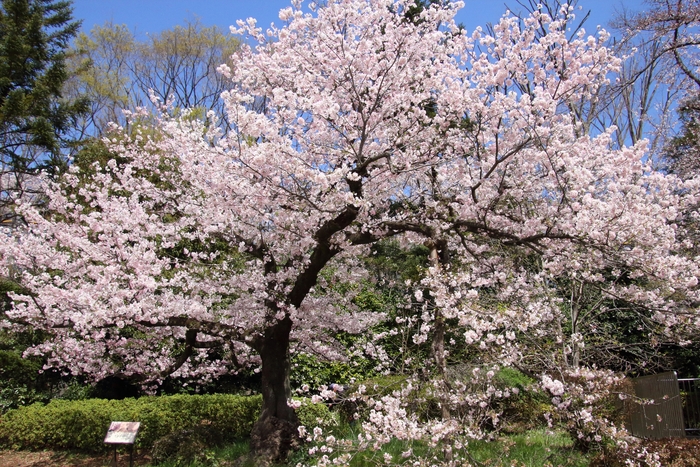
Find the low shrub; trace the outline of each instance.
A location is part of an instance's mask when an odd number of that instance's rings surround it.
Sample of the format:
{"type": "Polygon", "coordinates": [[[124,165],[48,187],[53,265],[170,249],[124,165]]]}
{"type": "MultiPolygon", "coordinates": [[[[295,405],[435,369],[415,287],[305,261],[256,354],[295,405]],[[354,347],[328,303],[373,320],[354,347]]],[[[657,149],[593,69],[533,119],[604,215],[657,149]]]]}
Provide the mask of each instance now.
{"type": "MultiPolygon", "coordinates": [[[[72,401],[66,400],[54,400],[45,405],[38,403],[9,411],[0,418],[0,448],[19,449],[37,449],[77,450],[91,452],[98,452],[110,449],[103,442],[111,421],[139,421],[141,425],[136,441],[137,447],[150,449],[157,441],[184,431],[199,432],[205,426],[209,439],[228,441],[248,436],[260,412],[262,400],[261,396],[214,395],[179,395],[117,400],[93,399],[72,401]]],[[[303,424],[321,420],[328,425],[333,417],[326,405],[303,402],[297,412],[303,424]]]]}
{"type": "Polygon", "coordinates": [[[495,375],[494,384],[500,389],[518,389],[517,393],[495,404],[495,410],[501,413],[501,429],[512,434],[529,432],[541,426],[545,419],[544,414],[552,411],[551,398],[538,387],[536,380],[513,368],[504,367],[495,375]]]}
{"type": "MultiPolygon", "coordinates": [[[[140,421],[141,425],[137,440],[137,447],[150,448],[160,439],[185,430],[198,430],[205,425],[210,440],[218,439],[225,441],[247,437],[260,412],[261,396],[213,395],[176,395],[134,399],[114,400],[93,399],[73,401],[63,400],[54,400],[45,405],[39,403],[9,411],[0,418],[0,448],[73,450],[92,452],[106,451],[110,448],[102,443],[111,421],[140,421]]],[[[298,409],[299,419],[306,421],[331,418],[328,408],[322,404],[304,404],[298,409]]]]}
{"type": "Polygon", "coordinates": [[[157,465],[166,462],[174,463],[177,465],[188,465],[194,463],[201,465],[209,465],[211,455],[210,448],[223,445],[223,439],[220,431],[213,429],[211,425],[203,424],[192,429],[181,430],[167,435],[156,441],[153,445],[151,453],[153,464],[157,465]]]}
{"type": "Polygon", "coordinates": [[[353,396],[360,393],[364,396],[379,399],[383,396],[390,395],[395,391],[400,391],[409,379],[406,375],[389,375],[387,376],[378,376],[349,385],[344,392],[344,396],[339,398],[336,404],[336,408],[344,423],[351,423],[358,418],[363,419],[368,415],[369,411],[365,403],[359,398],[353,396]]]}
{"type": "Polygon", "coordinates": [[[309,399],[300,399],[301,405],[296,411],[300,424],[308,428],[312,428],[317,426],[322,427],[332,427],[340,425],[340,417],[337,411],[331,411],[326,403],[314,403],[309,399]]]}
{"type": "Polygon", "coordinates": [[[167,435],[183,430],[195,428],[203,422],[209,424],[212,430],[223,433],[222,437],[226,439],[233,439],[247,436],[260,411],[261,403],[261,396],[209,395],[176,395],[172,396],[149,397],[136,399],[124,399],[137,405],[136,410],[130,414],[128,421],[141,421],[141,427],[138,439],[143,446],[152,446],[154,442],[167,435]]]}

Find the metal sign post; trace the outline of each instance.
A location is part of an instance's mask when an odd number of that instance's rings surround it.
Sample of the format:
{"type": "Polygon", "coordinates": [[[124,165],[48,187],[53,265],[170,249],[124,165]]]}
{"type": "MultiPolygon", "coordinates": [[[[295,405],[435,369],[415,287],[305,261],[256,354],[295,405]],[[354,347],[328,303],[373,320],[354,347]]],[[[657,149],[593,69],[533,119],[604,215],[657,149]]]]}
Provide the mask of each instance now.
{"type": "Polygon", "coordinates": [[[140,426],[140,422],[116,422],[111,422],[111,423],[104,441],[105,444],[110,444],[114,445],[114,458],[111,464],[115,467],[117,466],[117,449],[118,445],[130,445],[130,467],[133,467],[133,453],[135,440],[140,426]]]}

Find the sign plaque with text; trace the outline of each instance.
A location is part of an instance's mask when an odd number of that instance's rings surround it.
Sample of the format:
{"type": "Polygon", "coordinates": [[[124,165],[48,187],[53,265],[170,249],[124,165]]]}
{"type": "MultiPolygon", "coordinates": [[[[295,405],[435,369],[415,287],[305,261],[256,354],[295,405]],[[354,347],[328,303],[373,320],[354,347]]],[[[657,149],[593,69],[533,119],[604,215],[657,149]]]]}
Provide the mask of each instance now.
{"type": "Polygon", "coordinates": [[[122,422],[116,421],[111,423],[109,429],[105,438],[104,443],[109,444],[134,444],[136,436],[140,426],[140,422],[122,422]]]}

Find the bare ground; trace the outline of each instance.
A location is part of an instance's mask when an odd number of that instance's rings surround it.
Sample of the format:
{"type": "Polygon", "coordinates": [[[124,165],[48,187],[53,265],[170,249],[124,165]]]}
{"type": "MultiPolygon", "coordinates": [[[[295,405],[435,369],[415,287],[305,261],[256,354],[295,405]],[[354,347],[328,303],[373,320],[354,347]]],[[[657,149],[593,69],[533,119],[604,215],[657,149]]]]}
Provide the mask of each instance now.
{"type": "MultiPolygon", "coordinates": [[[[113,457],[113,453],[108,455],[105,454],[90,456],[82,454],[73,454],[61,452],[44,451],[40,452],[20,451],[0,451],[0,467],[108,467],[112,465],[113,457]]],[[[134,453],[134,466],[146,466],[150,465],[151,457],[146,453],[134,453]]],[[[123,453],[118,453],[117,464],[118,467],[129,466],[129,457],[128,453],[123,453]]]]}

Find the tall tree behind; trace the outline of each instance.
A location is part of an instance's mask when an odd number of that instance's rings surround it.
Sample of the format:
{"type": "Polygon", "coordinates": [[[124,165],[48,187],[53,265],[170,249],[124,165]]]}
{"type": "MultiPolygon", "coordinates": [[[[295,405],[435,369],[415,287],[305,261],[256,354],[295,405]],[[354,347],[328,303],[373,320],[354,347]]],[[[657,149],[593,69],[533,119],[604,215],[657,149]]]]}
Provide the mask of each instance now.
{"type": "Polygon", "coordinates": [[[106,130],[109,122],[124,123],[123,109],[133,110],[137,107],[153,108],[152,97],[156,97],[161,103],[170,103],[174,109],[197,109],[204,115],[211,110],[224,119],[222,125],[227,125],[221,94],[226,88],[226,79],[217,69],[223,64],[233,66],[230,58],[239,47],[240,41],[215,26],[207,27],[195,20],[140,40],[126,26],[109,23],[94,27],[89,34],[81,33],[75,41],[76,55],[70,66],[76,71],[70,83],[70,92],[75,95],[88,95],[91,101],[91,111],[81,123],[81,136],[98,136],[106,130]]]}
{"type": "MultiPolygon", "coordinates": [[[[599,133],[612,126],[616,127],[612,143],[617,148],[647,140],[651,160],[667,169],[667,147],[671,144],[674,133],[684,122],[676,116],[700,88],[699,60],[697,35],[700,18],[700,0],[648,0],[643,11],[634,11],[625,7],[625,1],[621,2],[609,24],[603,25],[611,34],[607,44],[623,60],[620,70],[610,76],[610,82],[597,90],[595,95],[569,110],[583,133],[590,131],[599,133]]],[[[590,22],[590,11],[580,10],[578,0],[513,0],[512,11],[545,13],[552,17],[562,11],[566,13],[570,37],[591,35],[599,25],[590,22]]],[[[536,33],[539,37],[546,32],[544,28],[536,33]]],[[[529,89],[520,90],[529,93],[529,89]]]]}
{"type": "Polygon", "coordinates": [[[700,90],[698,31],[700,24],[700,2],[696,0],[648,0],[642,12],[622,11],[612,24],[623,36],[620,45],[622,50],[632,54],[632,60],[627,59],[627,67],[617,86],[625,111],[628,126],[617,124],[631,140],[647,138],[651,141],[652,153],[668,168],[669,146],[677,145],[673,137],[675,131],[685,125],[688,114],[688,107],[700,90]]]}
{"type": "Polygon", "coordinates": [[[86,107],[85,100],[79,97],[71,100],[63,99],[62,89],[67,78],[66,55],[70,41],[76,34],[80,23],[72,20],[72,9],[69,1],[37,0],[1,0],[0,5],[0,191],[2,221],[9,221],[14,215],[4,207],[24,191],[31,188],[32,175],[43,167],[55,172],[66,164],[61,150],[67,143],[66,137],[75,119],[86,107]]]}

